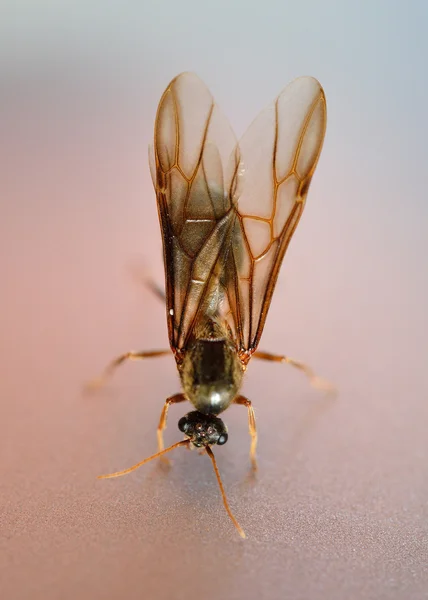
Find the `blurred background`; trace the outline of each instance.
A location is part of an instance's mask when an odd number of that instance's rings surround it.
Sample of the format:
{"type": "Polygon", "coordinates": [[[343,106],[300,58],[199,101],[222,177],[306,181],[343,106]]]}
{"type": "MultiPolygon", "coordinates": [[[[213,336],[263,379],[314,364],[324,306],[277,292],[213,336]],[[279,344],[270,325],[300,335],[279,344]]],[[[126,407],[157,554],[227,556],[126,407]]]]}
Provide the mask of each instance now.
{"type": "MultiPolygon", "coordinates": [[[[427,356],[428,229],[426,152],[428,87],[426,77],[428,6],[423,0],[405,3],[393,1],[205,2],[195,0],[68,2],[14,0],[0,6],[0,158],[1,390],[0,591],[3,599],[187,598],[195,593],[205,598],[382,599],[428,599],[427,356]],[[249,537],[242,542],[223,510],[211,465],[205,457],[178,450],[167,474],[152,464],[123,479],[97,482],[96,475],[128,467],[155,451],[158,418],[165,398],[180,390],[173,357],[124,365],[104,392],[83,396],[82,383],[98,374],[108,361],[124,351],[168,347],[164,306],[132,276],[132,269],[142,269],[163,286],[161,242],[147,156],[157,104],[170,79],[185,69],[195,71],[208,86],[239,135],[293,77],[312,74],[324,85],[328,107],[328,127],[323,152],[309,193],[306,210],[286,256],[260,348],[302,359],[339,387],[339,397],[333,402],[309,386],[302,374],[285,365],[251,363],[243,392],[254,401],[259,427],[259,471],[256,483],[248,479],[248,437],[246,409],[233,406],[225,415],[230,442],[216,453],[232,509],[249,537]]],[[[176,424],[186,409],[172,407],[166,441],[180,440],[176,424]]]]}

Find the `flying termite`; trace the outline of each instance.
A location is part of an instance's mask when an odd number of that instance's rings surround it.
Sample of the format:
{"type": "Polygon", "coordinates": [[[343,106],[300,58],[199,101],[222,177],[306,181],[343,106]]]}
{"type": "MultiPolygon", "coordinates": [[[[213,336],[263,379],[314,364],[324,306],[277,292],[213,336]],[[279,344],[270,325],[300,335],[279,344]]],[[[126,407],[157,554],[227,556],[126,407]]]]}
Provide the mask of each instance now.
{"type": "MultiPolygon", "coordinates": [[[[226,444],[228,437],[227,428],[219,416],[232,404],[246,406],[251,439],[250,456],[252,467],[256,471],[256,422],[252,402],[240,393],[243,377],[251,358],[287,363],[303,371],[315,387],[331,390],[330,384],[317,377],[307,365],[291,358],[257,350],[283,258],[303,211],[309,187],[320,155],[326,128],[326,102],[322,86],[313,77],[302,77],[295,80],[256,118],[239,143],[205,85],[193,73],[182,73],[172,80],[161,97],[155,121],[153,146],[149,149],[150,168],[156,195],[163,246],[165,274],[165,300],[169,340],[182,384],[182,392],[166,399],[157,430],[158,452],[128,469],[99,477],[110,478],[127,474],[148,462],[182,446],[195,446],[202,449],[212,461],[225,508],[241,537],[246,536],[230,509],[212,450],[212,446],[226,444]],[[169,406],[189,400],[195,408],[179,420],[178,428],[186,437],[165,449],[163,439],[169,406]]],[[[166,355],[170,350],[126,352],[111,362],[98,382],[102,383],[122,362],[166,355]]]]}

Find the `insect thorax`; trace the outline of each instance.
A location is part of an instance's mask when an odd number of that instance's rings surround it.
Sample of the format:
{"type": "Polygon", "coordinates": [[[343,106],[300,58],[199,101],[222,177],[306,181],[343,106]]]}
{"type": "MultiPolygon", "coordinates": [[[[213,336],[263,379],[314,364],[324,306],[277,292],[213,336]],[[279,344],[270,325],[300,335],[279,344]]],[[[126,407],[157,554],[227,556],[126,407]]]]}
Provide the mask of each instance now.
{"type": "Polygon", "coordinates": [[[205,414],[219,414],[229,406],[237,395],[241,385],[243,373],[243,368],[233,341],[227,336],[227,330],[218,323],[209,320],[203,325],[197,328],[196,334],[189,343],[179,370],[183,388],[186,395],[198,411],[205,414]],[[220,338],[219,334],[223,334],[220,338]]]}

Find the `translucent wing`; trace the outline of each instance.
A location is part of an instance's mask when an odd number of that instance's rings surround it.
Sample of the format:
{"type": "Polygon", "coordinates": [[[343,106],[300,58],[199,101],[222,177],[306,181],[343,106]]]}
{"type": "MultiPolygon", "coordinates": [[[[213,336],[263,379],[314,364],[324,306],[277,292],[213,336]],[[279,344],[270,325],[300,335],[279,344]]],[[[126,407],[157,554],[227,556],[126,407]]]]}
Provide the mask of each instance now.
{"type": "Polygon", "coordinates": [[[233,155],[230,172],[235,174],[239,163],[244,165],[243,190],[233,174],[230,187],[239,198],[231,248],[227,264],[228,297],[237,341],[244,362],[249,359],[259,343],[283,257],[303,211],[308,190],[322,147],[326,126],[326,105],[324,93],[318,81],[308,76],[296,80],[286,87],[273,104],[262,112],[251,125],[233,155]]]}
{"type": "Polygon", "coordinates": [[[236,215],[231,206],[230,195],[227,190],[223,165],[227,165],[237,142],[227,122],[215,104],[209,91],[195,74],[183,73],[173,80],[164,92],[159,105],[155,124],[154,145],[150,150],[150,166],[156,193],[163,240],[166,286],[168,329],[171,347],[177,356],[185,346],[205,297],[209,282],[213,276],[220,276],[218,264],[224,264],[225,257],[224,253],[236,215]]]}

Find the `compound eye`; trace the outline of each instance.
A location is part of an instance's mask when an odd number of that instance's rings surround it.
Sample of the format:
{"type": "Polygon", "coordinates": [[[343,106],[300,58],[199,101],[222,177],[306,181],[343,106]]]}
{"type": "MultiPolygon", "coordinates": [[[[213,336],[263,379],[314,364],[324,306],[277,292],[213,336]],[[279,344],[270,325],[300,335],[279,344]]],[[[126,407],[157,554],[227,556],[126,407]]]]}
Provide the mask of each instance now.
{"type": "Polygon", "coordinates": [[[222,445],[226,443],[228,439],[228,433],[225,433],[221,434],[217,442],[218,445],[222,445]]]}
{"type": "Polygon", "coordinates": [[[185,433],[188,429],[189,428],[189,424],[187,419],[188,418],[184,416],[179,420],[178,425],[179,430],[185,433]]]}

